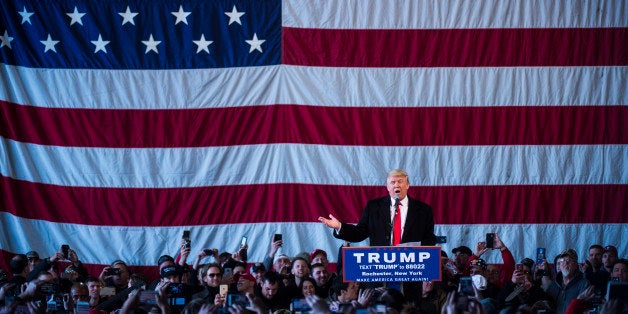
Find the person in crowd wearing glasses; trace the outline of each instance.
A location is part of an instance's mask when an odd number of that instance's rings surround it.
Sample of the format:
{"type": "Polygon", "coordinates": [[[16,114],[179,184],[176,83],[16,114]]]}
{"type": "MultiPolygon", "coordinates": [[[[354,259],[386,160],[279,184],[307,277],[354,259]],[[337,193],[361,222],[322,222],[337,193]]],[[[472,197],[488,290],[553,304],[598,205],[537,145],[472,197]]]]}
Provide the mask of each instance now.
{"type": "Polygon", "coordinates": [[[212,263],[201,267],[201,273],[204,274],[202,280],[203,290],[193,295],[191,299],[195,299],[199,298],[205,300],[206,303],[214,304],[215,298],[219,293],[220,285],[222,281],[223,271],[222,267],[216,263],[212,263]]]}
{"type": "Polygon", "coordinates": [[[579,269],[578,260],[578,256],[575,250],[571,249],[566,249],[558,255],[557,264],[557,269],[560,274],[556,279],[552,280],[547,272],[542,278],[543,288],[556,304],[556,313],[560,314],[565,312],[570,302],[586,289],[588,288],[589,283],[579,269]]]}

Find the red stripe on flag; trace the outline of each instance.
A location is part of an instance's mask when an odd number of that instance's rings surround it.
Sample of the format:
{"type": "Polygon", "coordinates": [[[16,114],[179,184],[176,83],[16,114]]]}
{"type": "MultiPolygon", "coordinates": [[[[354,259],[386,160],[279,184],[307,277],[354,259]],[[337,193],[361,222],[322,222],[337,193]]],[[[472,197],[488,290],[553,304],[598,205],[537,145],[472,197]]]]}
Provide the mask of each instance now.
{"type": "MultiPolygon", "coordinates": [[[[365,202],[371,198],[386,195],[385,187],[369,186],[346,186],[287,184],[279,184],[156,189],[68,187],[26,182],[1,176],[0,185],[0,209],[21,217],[67,223],[95,225],[164,226],[265,222],[315,222],[318,216],[331,213],[345,221],[356,221],[361,214],[365,202]],[[215,195],[239,195],[235,198],[222,198],[215,195]]],[[[628,223],[628,185],[617,184],[613,185],[544,185],[411,187],[410,194],[433,206],[436,224],[545,223],[628,223]]]]}
{"type": "Polygon", "coordinates": [[[628,130],[625,126],[628,116],[624,106],[552,106],[401,108],[361,108],[284,105],[209,109],[171,110],[107,110],[85,109],[56,109],[17,105],[0,101],[0,109],[3,121],[0,125],[0,136],[22,142],[59,146],[141,148],[160,147],[199,147],[275,143],[295,143],[337,145],[391,146],[486,145],[628,144],[628,130]],[[399,129],[390,127],[391,120],[404,127],[404,136],[398,136],[399,129]]]}
{"type": "Polygon", "coordinates": [[[587,66],[628,65],[628,28],[566,28],[544,29],[437,29],[389,30],[323,29],[295,28],[283,27],[283,53],[282,60],[284,64],[315,66],[342,67],[495,67],[518,66],[587,66]]]}

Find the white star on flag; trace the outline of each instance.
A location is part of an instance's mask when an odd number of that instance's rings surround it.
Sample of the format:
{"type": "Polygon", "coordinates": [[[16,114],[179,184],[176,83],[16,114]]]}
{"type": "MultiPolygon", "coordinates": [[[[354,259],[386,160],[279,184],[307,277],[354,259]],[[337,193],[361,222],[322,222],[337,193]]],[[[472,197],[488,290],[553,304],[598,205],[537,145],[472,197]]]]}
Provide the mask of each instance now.
{"type": "Polygon", "coordinates": [[[72,18],[71,19],[70,25],[73,25],[74,23],[78,23],[83,26],[81,18],[86,14],[84,13],[79,13],[76,6],[74,8],[74,12],[65,14],[72,18]]]}
{"type": "Polygon", "coordinates": [[[210,52],[208,48],[209,45],[213,43],[213,41],[206,41],[203,33],[201,37],[198,41],[192,41],[198,46],[197,50],[197,54],[201,51],[205,51],[209,54],[210,52]]]}
{"type": "Polygon", "coordinates": [[[251,45],[249,53],[253,52],[254,50],[258,50],[259,52],[263,52],[261,46],[261,44],[265,42],[267,40],[262,40],[258,39],[256,34],[255,32],[252,40],[245,40],[247,43],[251,45]]]}
{"type": "Polygon", "coordinates": [[[44,52],[47,52],[49,50],[51,50],[55,52],[56,54],[56,50],[55,45],[60,42],[56,40],[52,40],[51,36],[52,35],[48,34],[47,40],[43,41],[39,41],[46,46],[44,52]]]}
{"type": "Polygon", "coordinates": [[[228,17],[229,15],[229,21],[228,25],[230,25],[235,22],[241,25],[242,25],[241,22],[240,17],[246,13],[242,12],[238,12],[235,5],[234,4],[232,11],[230,12],[224,12],[228,17]]]}
{"type": "Polygon", "coordinates": [[[12,39],[13,41],[13,37],[10,37],[7,30],[6,29],[3,36],[0,36],[1,43],[0,44],[0,48],[6,46],[10,49],[12,49],[11,44],[12,39]]]}
{"type": "Polygon", "coordinates": [[[157,45],[161,43],[161,41],[155,41],[152,34],[151,34],[148,41],[142,41],[142,43],[146,45],[146,49],[145,53],[146,55],[151,50],[158,54],[157,45]]]}
{"type": "Polygon", "coordinates": [[[132,23],[130,24],[135,25],[134,21],[134,17],[138,15],[140,13],[131,12],[129,7],[128,5],[125,12],[119,12],[118,14],[122,16],[123,18],[122,25],[123,25],[128,22],[128,23],[132,23]]]}
{"type": "Polygon", "coordinates": [[[191,14],[191,12],[184,12],[182,6],[180,6],[178,12],[171,12],[176,18],[175,24],[176,26],[179,22],[183,22],[186,24],[188,24],[187,20],[187,16],[191,14]]]}
{"type": "Polygon", "coordinates": [[[92,41],[90,42],[96,46],[95,49],[94,53],[97,53],[98,51],[102,51],[105,53],[107,53],[106,46],[110,41],[103,41],[101,36],[100,33],[97,41],[92,41]]]}
{"type": "Polygon", "coordinates": [[[23,10],[24,11],[18,12],[22,17],[22,21],[21,24],[23,24],[26,22],[27,22],[32,25],[32,23],[30,20],[31,16],[35,13],[31,12],[29,12],[27,11],[25,6],[24,5],[23,10]]]}

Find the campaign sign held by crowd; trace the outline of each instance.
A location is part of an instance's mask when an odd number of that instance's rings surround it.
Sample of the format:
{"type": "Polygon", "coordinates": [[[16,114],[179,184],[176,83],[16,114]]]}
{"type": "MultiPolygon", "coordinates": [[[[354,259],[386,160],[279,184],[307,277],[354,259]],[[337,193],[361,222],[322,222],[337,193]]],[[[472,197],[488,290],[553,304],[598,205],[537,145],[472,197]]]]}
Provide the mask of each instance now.
{"type": "Polygon", "coordinates": [[[441,280],[440,247],[432,246],[400,246],[394,247],[383,246],[379,247],[347,247],[342,249],[343,263],[343,281],[366,282],[401,282],[441,280]]]}

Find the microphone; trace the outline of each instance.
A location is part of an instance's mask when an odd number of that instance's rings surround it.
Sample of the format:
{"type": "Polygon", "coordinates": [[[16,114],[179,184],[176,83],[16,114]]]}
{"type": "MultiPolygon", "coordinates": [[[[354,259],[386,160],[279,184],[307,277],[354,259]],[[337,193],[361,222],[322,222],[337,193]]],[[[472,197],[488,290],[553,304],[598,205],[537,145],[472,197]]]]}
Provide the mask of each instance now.
{"type": "Polygon", "coordinates": [[[400,200],[399,196],[396,196],[394,197],[395,201],[395,205],[394,203],[395,209],[395,213],[398,213],[399,210],[400,200]]]}

